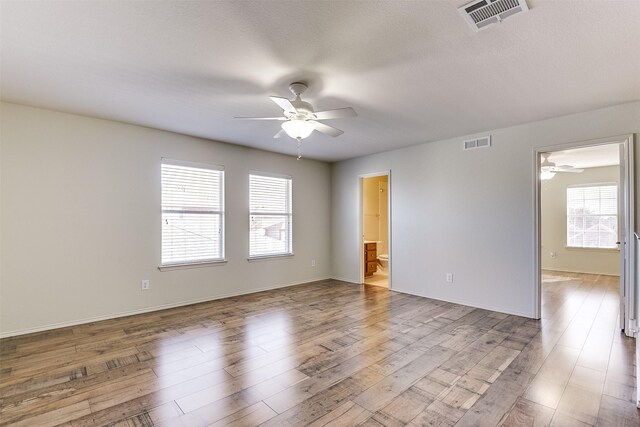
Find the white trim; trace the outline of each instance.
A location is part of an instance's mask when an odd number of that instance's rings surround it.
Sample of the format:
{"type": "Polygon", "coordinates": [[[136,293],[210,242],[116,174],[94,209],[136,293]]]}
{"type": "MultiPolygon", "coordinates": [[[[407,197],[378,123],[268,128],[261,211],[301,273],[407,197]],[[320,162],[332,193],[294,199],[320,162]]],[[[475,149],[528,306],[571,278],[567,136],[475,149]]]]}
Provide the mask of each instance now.
{"type": "Polygon", "coordinates": [[[634,143],[634,134],[629,134],[624,142],[625,152],[625,160],[626,192],[624,195],[627,210],[626,223],[625,227],[627,247],[625,251],[627,257],[625,277],[628,293],[626,302],[627,306],[625,330],[626,335],[635,337],[634,333],[636,328],[632,323],[637,318],[636,295],[636,277],[635,232],[635,173],[634,166],[635,162],[634,143]]]}
{"type": "MultiPolygon", "coordinates": [[[[618,187],[618,183],[616,182],[596,182],[598,183],[593,183],[573,184],[569,184],[565,187],[570,188],[593,187],[609,186],[613,186],[618,187]]],[[[614,166],[620,166],[618,165],[611,165],[614,166]]]]}
{"type": "Polygon", "coordinates": [[[227,259],[222,259],[218,260],[214,260],[198,262],[177,263],[171,264],[159,265],[157,270],[164,271],[174,270],[181,269],[196,268],[203,267],[216,266],[223,265],[227,263],[227,259]]]}
{"type": "Polygon", "coordinates": [[[360,174],[357,176],[360,178],[369,178],[382,176],[389,175],[390,177],[391,171],[389,168],[388,170],[384,170],[377,172],[368,173],[360,174]]]}
{"type": "Polygon", "coordinates": [[[193,168],[214,170],[217,171],[224,171],[225,167],[222,165],[203,163],[188,161],[179,160],[161,157],[161,164],[164,164],[176,166],[180,166],[193,168]]]}
{"type": "Polygon", "coordinates": [[[363,178],[368,177],[361,175],[358,178],[358,193],[357,197],[358,202],[357,217],[357,227],[356,227],[358,235],[357,243],[357,248],[359,268],[359,272],[358,279],[356,283],[360,284],[364,283],[364,223],[363,218],[364,214],[363,191],[363,178]]]}
{"type": "Polygon", "coordinates": [[[336,280],[359,286],[363,284],[356,281],[354,281],[351,279],[339,277],[330,277],[331,278],[329,279],[336,280]]]}
{"type": "MultiPolygon", "coordinates": [[[[544,269],[547,271],[551,271],[567,273],[584,273],[588,274],[601,275],[615,277],[619,277],[619,275],[612,274],[600,272],[595,272],[579,271],[575,271],[564,269],[552,268],[554,269],[544,269]]],[[[571,278],[568,279],[571,280],[571,278]]]]}
{"type": "Polygon", "coordinates": [[[392,291],[399,293],[426,298],[433,300],[446,302],[473,308],[487,310],[504,314],[513,315],[527,318],[531,319],[532,317],[531,313],[524,313],[516,311],[509,310],[488,305],[474,303],[472,304],[464,300],[460,300],[446,299],[438,297],[438,298],[431,296],[416,293],[412,293],[400,290],[395,289],[392,291]]]}
{"type": "Polygon", "coordinates": [[[535,319],[541,319],[541,298],[542,276],[542,255],[541,222],[541,204],[540,200],[541,194],[541,179],[540,175],[541,167],[541,149],[533,149],[533,170],[534,176],[533,207],[534,211],[533,232],[534,247],[533,258],[534,277],[533,296],[533,313],[535,319]]]}
{"type": "Polygon", "coordinates": [[[280,253],[282,254],[261,255],[247,258],[247,261],[251,262],[258,261],[264,261],[276,258],[283,258],[294,257],[294,253],[280,253]]]}
{"type": "Polygon", "coordinates": [[[288,179],[293,180],[293,179],[292,175],[277,173],[260,171],[256,170],[249,170],[249,175],[253,175],[269,177],[275,178],[288,179]]]}
{"type": "Polygon", "coordinates": [[[620,249],[617,247],[608,248],[596,247],[586,247],[568,246],[563,247],[567,250],[572,251],[576,251],[597,252],[620,252],[620,249]]]}
{"type": "MultiPolygon", "coordinates": [[[[397,289],[388,289],[390,291],[405,295],[410,295],[415,297],[426,298],[433,300],[447,302],[454,304],[463,305],[467,307],[476,308],[482,310],[487,310],[494,311],[498,313],[508,314],[514,316],[526,317],[527,319],[531,319],[531,313],[524,313],[517,311],[506,310],[500,306],[500,308],[482,304],[471,304],[463,300],[454,301],[450,299],[438,298],[432,296],[399,290],[397,289]]],[[[332,276],[331,279],[336,280],[358,286],[363,286],[363,283],[354,282],[350,279],[332,276]]]]}
{"type": "Polygon", "coordinates": [[[73,326],[89,323],[141,314],[163,310],[222,299],[261,292],[265,291],[294,286],[331,279],[327,276],[293,283],[257,288],[246,292],[225,294],[217,296],[200,298],[173,303],[169,303],[147,308],[132,310],[111,314],[58,323],[6,332],[0,333],[0,339],[21,335],[73,326]]]}
{"type": "MultiPolygon", "coordinates": [[[[528,318],[532,318],[531,314],[508,310],[487,305],[470,304],[465,301],[439,298],[422,294],[409,292],[396,289],[390,290],[390,291],[412,296],[415,296],[423,298],[427,298],[433,300],[446,302],[465,306],[480,309],[488,310],[500,313],[518,316],[528,318]]],[[[360,283],[354,282],[350,279],[332,276],[331,279],[340,281],[359,286],[364,286],[360,283]]]]}

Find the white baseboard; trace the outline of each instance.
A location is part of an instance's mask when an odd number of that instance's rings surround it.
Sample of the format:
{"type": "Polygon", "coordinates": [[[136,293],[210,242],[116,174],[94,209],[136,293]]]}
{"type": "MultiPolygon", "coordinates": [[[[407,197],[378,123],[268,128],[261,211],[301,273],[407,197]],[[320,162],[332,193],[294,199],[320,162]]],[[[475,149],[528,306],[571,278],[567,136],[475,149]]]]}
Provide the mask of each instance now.
{"type": "MultiPolygon", "coordinates": [[[[637,384],[636,390],[640,390],[640,377],[638,370],[640,366],[640,344],[638,341],[638,335],[636,335],[636,386],[637,384]]],[[[636,407],[640,409],[640,392],[636,391],[636,407]]]]}
{"type": "Polygon", "coordinates": [[[355,284],[360,285],[361,283],[356,282],[349,278],[336,277],[334,276],[330,278],[336,280],[337,280],[345,282],[352,284],[355,284]]]}
{"type": "MultiPolygon", "coordinates": [[[[511,310],[507,310],[502,308],[481,305],[462,300],[447,300],[439,298],[434,298],[433,296],[417,294],[404,291],[393,288],[389,290],[391,291],[426,298],[472,307],[507,314],[534,319],[535,318],[532,314],[528,313],[523,313],[511,310]]],[[[360,284],[351,280],[351,279],[335,277],[335,276],[331,279],[339,280],[350,283],[355,284],[360,284]]]]}
{"type": "Polygon", "coordinates": [[[463,300],[453,300],[438,298],[432,296],[416,294],[407,292],[401,290],[393,289],[395,292],[427,298],[470,307],[475,308],[492,311],[500,313],[535,319],[534,315],[531,313],[524,313],[499,307],[495,307],[481,304],[473,303],[463,300]]]}
{"type": "Polygon", "coordinates": [[[305,281],[253,289],[246,292],[224,294],[215,296],[164,304],[156,306],[105,315],[45,325],[0,333],[0,339],[5,338],[39,332],[106,320],[163,310],[178,307],[232,297],[244,295],[287,287],[300,285],[313,282],[330,279],[330,277],[323,277],[305,281]]]}
{"type": "Polygon", "coordinates": [[[595,272],[577,271],[564,269],[548,268],[542,268],[542,271],[553,271],[569,273],[585,274],[602,275],[610,276],[615,277],[619,277],[619,273],[617,274],[604,273],[600,272],[595,272]]]}

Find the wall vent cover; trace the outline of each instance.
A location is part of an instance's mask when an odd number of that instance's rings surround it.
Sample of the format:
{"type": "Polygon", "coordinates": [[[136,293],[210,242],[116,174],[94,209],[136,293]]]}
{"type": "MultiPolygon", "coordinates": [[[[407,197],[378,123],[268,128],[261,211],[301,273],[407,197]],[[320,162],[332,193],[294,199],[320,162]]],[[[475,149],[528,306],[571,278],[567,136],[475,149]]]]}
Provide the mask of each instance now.
{"type": "Polygon", "coordinates": [[[476,0],[458,9],[465,20],[475,32],[481,30],[493,24],[498,23],[507,18],[517,13],[529,10],[525,0],[476,0]]]}
{"type": "Polygon", "coordinates": [[[491,135],[485,136],[475,139],[465,140],[463,143],[463,149],[468,150],[480,148],[487,148],[491,146],[491,135]]]}

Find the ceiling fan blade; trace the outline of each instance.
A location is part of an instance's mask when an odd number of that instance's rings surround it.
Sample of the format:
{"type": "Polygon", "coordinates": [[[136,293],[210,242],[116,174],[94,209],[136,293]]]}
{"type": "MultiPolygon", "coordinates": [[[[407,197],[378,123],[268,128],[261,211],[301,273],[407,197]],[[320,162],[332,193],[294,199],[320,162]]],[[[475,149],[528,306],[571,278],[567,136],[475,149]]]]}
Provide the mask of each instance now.
{"type": "Polygon", "coordinates": [[[283,111],[295,114],[297,111],[296,109],[291,102],[291,101],[286,98],[273,96],[270,96],[270,99],[283,109],[283,111]]]}
{"type": "Polygon", "coordinates": [[[584,169],[576,168],[567,168],[557,167],[553,169],[554,172],[567,173],[580,173],[584,171],[584,169]]]}
{"type": "Polygon", "coordinates": [[[286,136],[286,132],[282,129],[280,131],[276,133],[273,137],[275,139],[280,138],[284,136],[286,136]]]}
{"type": "Polygon", "coordinates": [[[570,172],[577,169],[570,165],[556,165],[558,166],[554,166],[554,169],[558,171],[563,171],[570,172]]]}
{"type": "Polygon", "coordinates": [[[314,114],[318,120],[323,120],[343,118],[352,117],[356,117],[357,115],[356,111],[350,107],[343,108],[316,112],[314,114]]]}
{"type": "Polygon", "coordinates": [[[284,117],[234,117],[235,119],[248,120],[274,120],[283,121],[287,119],[284,117]]]}
{"type": "Polygon", "coordinates": [[[329,135],[333,137],[336,137],[344,133],[342,130],[335,128],[319,122],[315,121],[311,121],[314,125],[316,130],[325,134],[329,135]]]}

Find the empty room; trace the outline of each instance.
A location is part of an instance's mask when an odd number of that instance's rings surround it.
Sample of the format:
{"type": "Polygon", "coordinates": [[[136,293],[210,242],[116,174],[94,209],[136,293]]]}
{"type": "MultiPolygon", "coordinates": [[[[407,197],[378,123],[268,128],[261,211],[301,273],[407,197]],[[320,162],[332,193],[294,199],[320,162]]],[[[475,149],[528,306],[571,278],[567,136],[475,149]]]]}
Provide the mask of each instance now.
{"type": "Polygon", "coordinates": [[[640,175],[640,1],[455,0],[425,1],[218,1],[0,0],[0,426],[49,426],[640,426],[636,340],[639,313],[640,205],[636,199],[640,175]]]}

